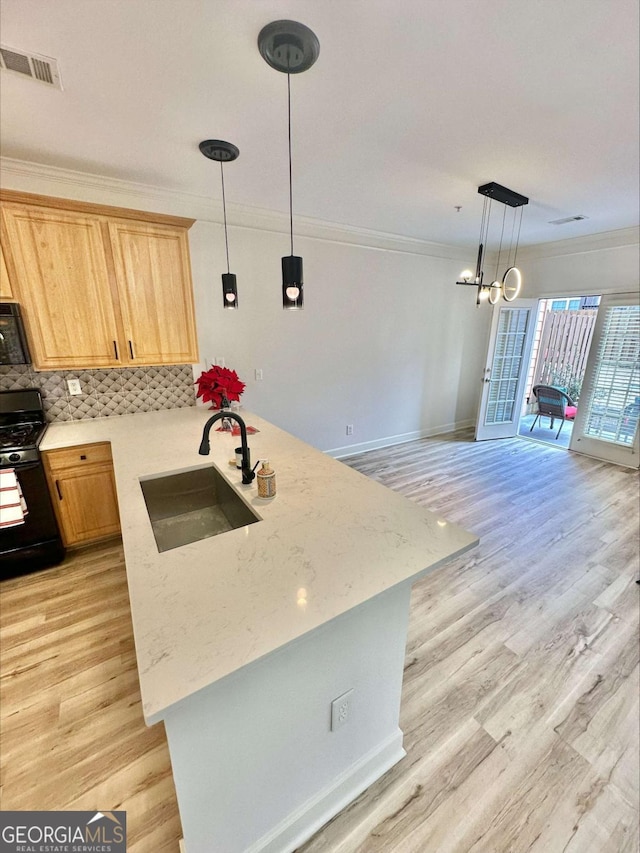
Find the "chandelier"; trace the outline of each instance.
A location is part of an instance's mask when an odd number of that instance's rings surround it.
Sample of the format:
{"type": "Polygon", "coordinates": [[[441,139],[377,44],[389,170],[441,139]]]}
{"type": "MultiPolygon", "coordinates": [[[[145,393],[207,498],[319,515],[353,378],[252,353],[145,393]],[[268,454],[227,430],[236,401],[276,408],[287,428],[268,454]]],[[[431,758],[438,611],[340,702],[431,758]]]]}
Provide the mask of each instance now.
{"type": "Polygon", "coordinates": [[[523,207],[530,202],[528,198],[495,182],[491,182],[478,187],[478,193],[484,195],[484,201],[475,274],[470,270],[464,270],[456,284],[475,286],[477,290],[476,305],[486,300],[492,305],[496,304],[501,296],[510,303],[519,295],[522,285],[522,275],[516,263],[522,221],[523,207]],[[501,231],[494,278],[490,283],[485,283],[483,265],[489,234],[492,204],[494,200],[504,205],[501,231]],[[512,209],[511,234],[507,256],[507,268],[500,280],[499,276],[508,207],[512,209]],[[514,242],[516,219],[518,219],[517,235],[514,242]],[[517,213],[519,207],[519,218],[517,213]]]}

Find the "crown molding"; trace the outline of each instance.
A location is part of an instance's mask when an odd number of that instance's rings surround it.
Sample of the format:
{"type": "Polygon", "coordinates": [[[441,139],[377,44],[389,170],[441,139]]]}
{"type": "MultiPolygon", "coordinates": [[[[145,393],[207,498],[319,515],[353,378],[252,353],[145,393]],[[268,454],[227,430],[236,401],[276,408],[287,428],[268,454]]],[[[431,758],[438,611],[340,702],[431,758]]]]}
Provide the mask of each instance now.
{"type": "MultiPolygon", "coordinates": [[[[0,157],[0,182],[3,188],[99,204],[133,208],[222,224],[222,205],[219,199],[181,192],[161,187],[15,159],[0,157]]],[[[371,249],[468,262],[469,248],[439,243],[301,216],[295,216],[295,232],[298,237],[364,247],[371,249]]],[[[613,231],[528,246],[519,248],[519,256],[523,261],[598,251],[636,245],[640,242],[640,227],[631,227],[613,231]]],[[[287,213],[231,203],[227,205],[227,218],[229,226],[283,234],[289,234],[289,217],[287,213]]]]}
{"type": "MultiPolygon", "coordinates": [[[[124,207],[131,207],[151,212],[191,218],[221,224],[223,220],[221,200],[150,185],[21,160],[0,157],[0,183],[3,188],[73,200],[124,207]]],[[[469,248],[438,243],[300,216],[295,216],[295,236],[311,239],[358,246],[377,250],[463,261],[468,260],[469,248]]],[[[289,235],[289,217],[286,213],[230,203],[226,205],[229,226],[289,235]]]]}
{"type": "Polygon", "coordinates": [[[147,205],[171,207],[173,214],[178,198],[177,194],[163,188],[57,167],[4,157],[0,157],[0,181],[2,188],[45,195],[57,195],[61,198],[101,203],[94,195],[99,194],[102,199],[106,193],[116,198],[126,196],[130,198],[139,197],[141,210],[147,205]],[[46,192],[41,189],[43,183],[47,185],[46,192]]]}
{"type": "Polygon", "coordinates": [[[605,232],[546,243],[519,248],[519,259],[531,260],[586,253],[636,245],[640,244],[640,227],[634,226],[613,231],[605,232]]]}

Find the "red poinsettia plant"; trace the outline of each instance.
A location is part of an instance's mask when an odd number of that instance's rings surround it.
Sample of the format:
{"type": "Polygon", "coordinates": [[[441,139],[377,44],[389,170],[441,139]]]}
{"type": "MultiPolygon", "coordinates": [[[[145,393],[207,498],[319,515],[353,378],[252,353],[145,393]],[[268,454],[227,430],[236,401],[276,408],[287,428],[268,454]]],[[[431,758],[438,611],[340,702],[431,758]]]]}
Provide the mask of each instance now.
{"type": "Polygon", "coordinates": [[[210,409],[220,409],[224,397],[229,401],[238,401],[245,388],[245,384],[239,378],[236,371],[224,367],[214,366],[203,372],[196,381],[198,388],[196,397],[201,398],[204,403],[211,402],[210,409]]]}

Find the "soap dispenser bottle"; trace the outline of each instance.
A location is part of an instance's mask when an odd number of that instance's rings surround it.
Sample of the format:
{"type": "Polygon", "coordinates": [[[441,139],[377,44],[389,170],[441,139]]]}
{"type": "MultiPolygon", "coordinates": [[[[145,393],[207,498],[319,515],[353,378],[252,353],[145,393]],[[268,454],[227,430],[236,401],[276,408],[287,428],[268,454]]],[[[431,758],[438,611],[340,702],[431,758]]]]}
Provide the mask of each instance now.
{"type": "Polygon", "coordinates": [[[270,498],[276,495],[276,486],[275,473],[270,466],[269,460],[262,460],[262,466],[258,471],[256,476],[257,480],[258,497],[263,498],[270,498]]]}

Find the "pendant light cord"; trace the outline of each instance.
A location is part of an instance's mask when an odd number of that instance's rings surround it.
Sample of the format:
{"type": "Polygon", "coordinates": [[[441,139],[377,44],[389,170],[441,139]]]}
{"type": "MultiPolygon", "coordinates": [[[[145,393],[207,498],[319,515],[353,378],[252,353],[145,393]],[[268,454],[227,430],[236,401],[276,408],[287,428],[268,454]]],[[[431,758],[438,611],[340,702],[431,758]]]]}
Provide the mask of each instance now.
{"type": "MultiPolygon", "coordinates": [[[[486,219],[483,209],[483,217],[484,235],[482,240],[483,248],[483,255],[485,255],[488,249],[489,233],[490,220],[492,209],[492,199],[489,197],[485,197],[486,219]]],[[[482,272],[482,280],[483,278],[483,270],[482,272]]]]}
{"type": "Polygon", "coordinates": [[[498,277],[498,271],[500,262],[502,247],[504,231],[506,216],[506,205],[503,212],[503,220],[499,248],[498,256],[496,266],[495,281],[498,277]]]}
{"type": "Polygon", "coordinates": [[[221,175],[222,190],[223,210],[224,228],[225,236],[225,242],[227,265],[227,273],[230,273],[229,254],[228,239],[227,228],[226,205],[225,192],[224,179],[223,166],[222,161],[220,161],[221,175]]]}
{"type": "Polygon", "coordinates": [[[518,231],[514,256],[513,266],[516,266],[517,255],[518,247],[519,247],[520,231],[522,223],[523,211],[523,205],[520,208],[520,217],[518,231]]]}
{"type": "Polygon", "coordinates": [[[481,283],[483,275],[483,269],[482,271],[484,250],[486,246],[485,239],[485,226],[487,218],[487,209],[489,201],[488,197],[486,195],[484,199],[481,223],[480,229],[478,254],[476,268],[476,282],[477,284],[481,283]]]}
{"type": "Polygon", "coordinates": [[[507,264],[507,268],[510,268],[511,264],[511,253],[513,246],[513,239],[514,235],[516,218],[517,214],[517,211],[514,207],[513,211],[512,226],[510,241],[509,246],[509,250],[507,264]]]}
{"type": "Polygon", "coordinates": [[[289,166],[289,196],[290,218],[290,229],[291,255],[293,256],[294,252],[293,247],[293,230],[292,207],[292,147],[291,124],[291,104],[290,75],[289,68],[288,66],[287,75],[288,109],[288,144],[289,166]]]}
{"type": "Polygon", "coordinates": [[[485,237],[485,226],[487,215],[487,208],[489,201],[488,197],[485,195],[484,200],[483,209],[481,222],[479,239],[479,243],[484,243],[485,237]]]}

